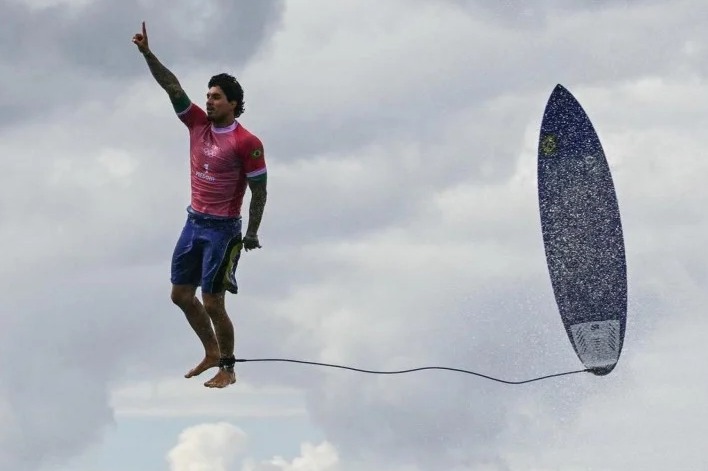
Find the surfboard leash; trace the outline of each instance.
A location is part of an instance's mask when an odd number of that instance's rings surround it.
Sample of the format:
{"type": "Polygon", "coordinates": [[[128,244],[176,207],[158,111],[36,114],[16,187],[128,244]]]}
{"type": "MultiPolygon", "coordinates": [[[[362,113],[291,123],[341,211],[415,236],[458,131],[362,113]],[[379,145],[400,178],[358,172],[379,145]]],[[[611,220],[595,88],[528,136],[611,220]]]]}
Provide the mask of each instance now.
{"type": "Polygon", "coordinates": [[[584,369],[559,373],[552,374],[520,381],[513,381],[501,379],[468,370],[448,367],[432,366],[400,370],[384,371],[380,371],[357,368],[341,365],[317,362],[300,360],[276,358],[269,358],[247,359],[236,359],[236,362],[284,362],[311,365],[342,369],[371,374],[386,375],[402,374],[427,370],[443,370],[467,374],[476,376],[501,383],[513,385],[524,384],[551,378],[586,372],[592,372],[592,369],[584,369]]]}

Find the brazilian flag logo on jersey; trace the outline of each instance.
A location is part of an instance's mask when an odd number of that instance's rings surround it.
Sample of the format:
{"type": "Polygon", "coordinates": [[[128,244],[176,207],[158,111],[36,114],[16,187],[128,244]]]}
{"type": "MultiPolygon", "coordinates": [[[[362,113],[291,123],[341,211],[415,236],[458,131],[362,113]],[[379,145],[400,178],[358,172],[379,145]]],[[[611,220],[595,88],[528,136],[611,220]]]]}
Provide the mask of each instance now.
{"type": "Polygon", "coordinates": [[[252,150],[250,156],[255,159],[259,158],[263,156],[263,150],[262,148],[259,148],[252,150]]]}

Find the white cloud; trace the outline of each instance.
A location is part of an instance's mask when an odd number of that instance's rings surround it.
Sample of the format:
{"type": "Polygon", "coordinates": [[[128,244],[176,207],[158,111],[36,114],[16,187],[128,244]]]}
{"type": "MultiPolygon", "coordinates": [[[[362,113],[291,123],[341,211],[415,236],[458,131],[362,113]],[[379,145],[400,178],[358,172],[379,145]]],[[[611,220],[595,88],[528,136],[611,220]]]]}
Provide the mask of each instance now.
{"type": "Polygon", "coordinates": [[[168,453],[167,457],[171,471],[228,471],[246,445],[247,437],[241,429],[229,423],[220,422],[218,423],[197,425],[186,429],[180,434],[177,445],[168,453]]]}
{"type": "Polygon", "coordinates": [[[260,461],[247,457],[249,438],[239,427],[227,422],[205,423],[187,428],[180,433],[177,445],[168,452],[167,459],[170,465],[170,471],[231,471],[237,469],[244,471],[342,471],[336,449],[326,441],[316,446],[308,442],[301,444],[301,455],[289,460],[277,455],[266,461],[260,461]]]}
{"type": "Polygon", "coordinates": [[[336,450],[329,442],[325,442],[318,445],[307,443],[301,444],[301,455],[290,461],[281,457],[275,457],[268,461],[257,463],[251,459],[244,460],[242,471],[343,471],[336,450]]]}

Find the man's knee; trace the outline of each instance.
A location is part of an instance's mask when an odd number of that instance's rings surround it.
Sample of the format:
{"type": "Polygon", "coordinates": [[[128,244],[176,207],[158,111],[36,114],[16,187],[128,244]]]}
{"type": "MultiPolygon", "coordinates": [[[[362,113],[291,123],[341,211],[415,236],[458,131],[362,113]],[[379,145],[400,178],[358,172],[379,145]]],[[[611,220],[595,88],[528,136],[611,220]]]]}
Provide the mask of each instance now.
{"type": "Polygon", "coordinates": [[[210,317],[219,317],[225,315],[224,294],[222,293],[203,293],[203,304],[206,311],[210,317]]]}
{"type": "Polygon", "coordinates": [[[196,288],[192,286],[184,285],[173,285],[171,293],[171,298],[172,302],[181,308],[187,307],[193,302],[196,292],[196,288]]]}

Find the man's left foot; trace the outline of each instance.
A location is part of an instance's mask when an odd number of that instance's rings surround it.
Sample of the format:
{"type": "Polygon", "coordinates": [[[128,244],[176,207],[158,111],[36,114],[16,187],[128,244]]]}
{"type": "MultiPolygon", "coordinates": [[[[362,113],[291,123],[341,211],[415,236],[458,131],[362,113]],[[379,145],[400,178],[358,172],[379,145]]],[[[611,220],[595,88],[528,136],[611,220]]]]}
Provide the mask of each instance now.
{"type": "Polygon", "coordinates": [[[204,386],[212,388],[224,388],[236,382],[236,378],[234,370],[220,369],[214,377],[210,380],[205,383],[204,382],[204,386]]]}
{"type": "Polygon", "coordinates": [[[205,383],[204,386],[212,388],[224,388],[236,382],[236,376],[234,370],[235,359],[232,357],[230,358],[222,358],[220,361],[219,370],[213,378],[205,383]]]}

